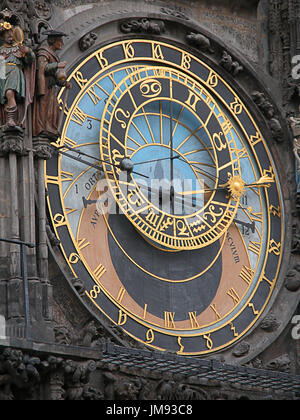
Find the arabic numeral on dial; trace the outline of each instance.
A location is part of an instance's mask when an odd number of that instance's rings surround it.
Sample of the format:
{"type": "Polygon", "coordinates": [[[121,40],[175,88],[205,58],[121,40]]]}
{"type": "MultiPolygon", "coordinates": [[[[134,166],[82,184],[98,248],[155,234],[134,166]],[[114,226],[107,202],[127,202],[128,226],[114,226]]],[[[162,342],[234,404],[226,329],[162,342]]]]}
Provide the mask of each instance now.
{"type": "Polygon", "coordinates": [[[92,299],[96,299],[97,298],[101,291],[100,287],[97,285],[96,285],[90,290],[89,295],[92,299]]]}
{"type": "Polygon", "coordinates": [[[87,119],[87,129],[90,130],[93,128],[92,121],[91,119],[87,119]]]}
{"type": "Polygon", "coordinates": [[[250,236],[250,228],[243,225],[241,227],[241,232],[243,236],[250,236]]]}

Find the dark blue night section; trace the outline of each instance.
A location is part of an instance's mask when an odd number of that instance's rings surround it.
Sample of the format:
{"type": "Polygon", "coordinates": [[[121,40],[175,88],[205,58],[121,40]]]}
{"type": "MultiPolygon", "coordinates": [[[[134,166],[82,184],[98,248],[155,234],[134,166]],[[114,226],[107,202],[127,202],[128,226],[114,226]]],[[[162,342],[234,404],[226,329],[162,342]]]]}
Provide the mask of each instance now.
{"type": "Polygon", "coordinates": [[[255,294],[251,300],[250,305],[254,304],[252,305],[254,306],[250,308],[256,313],[253,315],[257,316],[257,312],[261,312],[263,308],[263,307],[267,301],[270,294],[270,286],[267,282],[263,281],[262,280],[259,285],[255,293],[255,294]]]}
{"type": "Polygon", "coordinates": [[[237,114],[237,118],[240,122],[240,123],[243,128],[247,133],[250,139],[251,137],[252,136],[256,136],[257,134],[257,130],[253,123],[251,119],[245,110],[244,108],[243,110],[238,116],[237,114]]]}
{"type": "MultiPolygon", "coordinates": [[[[150,43],[148,42],[136,42],[133,40],[132,40],[128,42],[130,42],[134,50],[134,58],[143,58],[147,57],[152,58],[152,47],[150,43]]],[[[124,57],[124,52],[123,55],[124,57]]]]}
{"type": "Polygon", "coordinates": [[[202,312],[210,305],[217,292],[220,283],[222,272],[222,255],[218,256],[219,246],[219,241],[203,249],[193,251],[171,252],[163,252],[149,244],[135,229],[125,216],[111,215],[109,219],[109,225],[123,248],[136,264],[130,261],[126,255],[122,252],[110,234],[109,239],[109,244],[111,256],[116,271],[121,282],[131,297],[143,307],[148,303],[148,312],[163,319],[165,311],[175,312],[175,321],[187,320],[189,311],[202,312]],[[152,274],[148,274],[140,269],[137,264],[152,274]],[[194,279],[183,282],[181,281],[194,277],[194,279]],[[216,262],[208,269],[212,261],[216,262]],[[198,274],[205,271],[202,276],[198,274]],[[185,264],[188,259],[189,265],[185,264]]]}
{"type": "Polygon", "coordinates": [[[116,45],[106,49],[103,53],[103,58],[107,59],[108,65],[110,65],[116,62],[120,61],[124,59],[124,50],[122,45],[116,45]]]}
{"type": "Polygon", "coordinates": [[[263,171],[265,170],[269,171],[270,169],[271,164],[269,156],[263,143],[264,142],[260,142],[255,145],[255,152],[259,160],[260,166],[261,166],[263,171]]]}
{"type": "Polygon", "coordinates": [[[54,217],[57,213],[62,215],[64,214],[60,198],[60,189],[58,184],[54,184],[51,183],[47,184],[47,188],[50,199],[51,210],[54,217]]]}
{"type": "Polygon", "coordinates": [[[198,77],[204,82],[206,82],[209,76],[210,72],[207,68],[197,61],[196,62],[193,58],[190,64],[190,66],[188,70],[194,74],[198,77]]]}
{"type": "Polygon", "coordinates": [[[262,281],[270,288],[274,283],[276,278],[278,268],[279,260],[280,262],[280,257],[276,255],[272,252],[269,256],[266,265],[264,272],[264,277],[266,278],[262,281]]]}
{"type": "Polygon", "coordinates": [[[221,96],[222,100],[226,102],[228,106],[235,101],[235,97],[229,88],[224,84],[222,80],[218,79],[218,84],[214,87],[212,87],[214,93],[218,94],[221,96]]]}
{"type": "Polygon", "coordinates": [[[47,169],[47,176],[58,176],[58,154],[54,154],[51,159],[50,159],[46,161],[47,169]]]}
{"type": "Polygon", "coordinates": [[[164,61],[173,63],[177,65],[181,65],[182,53],[182,52],[176,49],[161,45],[161,51],[164,58],[164,61]]]}

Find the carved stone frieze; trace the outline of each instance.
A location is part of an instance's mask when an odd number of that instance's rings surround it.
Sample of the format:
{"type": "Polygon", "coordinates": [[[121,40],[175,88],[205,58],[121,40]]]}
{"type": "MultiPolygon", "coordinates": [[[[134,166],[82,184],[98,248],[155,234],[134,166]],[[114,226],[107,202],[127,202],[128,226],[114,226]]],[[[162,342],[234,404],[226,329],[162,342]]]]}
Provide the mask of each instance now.
{"type": "Polygon", "coordinates": [[[230,55],[225,51],[223,51],[222,58],[219,64],[235,77],[244,70],[243,66],[238,62],[233,59],[231,55],[230,55]]]}
{"type": "Polygon", "coordinates": [[[284,373],[290,372],[291,368],[291,361],[288,355],[286,354],[283,355],[279,357],[272,360],[268,363],[267,362],[266,368],[271,370],[273,371],[286,372],[284,373]]]}
{"type": "Polygon", "coordinates": [[[297,292],[300,288],[300,264],[298,264],[292,268],[287,274],[285,281],[285,287],[291,292],[297,292]]]}
{"type": "Polygon", "coordinates": [[[93,32],[89,32],[89,33],[83,36],[79,41],[79,47],[81,51],[85,51],[92,47],[96,42],[96,41],[98,38],[97,34],[93,32]]]}
{"type": "Polygon", "coordinates": [[[250,347],[249,343],[243,341],[236,345],[233,351],[233,355],[237,358],[239,358],[245,356],[249,353],[250,349],[250,347]]]}
{"type": "Polygon", "coordinates": [[[121,23],[120,28],[120,30],[124,33],[128,34],[129,33],[140,33],[160,35],[165,32],[165,23],[161,20],[156,20],[144,18],[140,19],[129,20],[121,23]]]}
{"type": "Polygon", "coordinates": [[[271,332],[275,331],[279,328],[280,324],[276,317],[273,313],[271,313],[267,315],[261,323],[260,326],[261,329],[267,332],[271,332]]]}
{"type": "Polygon", "coordinates": [[[252,94],[252,98],[255,103],[261,111],[262,113],[268,121],[269,128],[272,133],[274,140],[280,143],[284,140],[283,130],[280,123],[274,107],[267,98],[265,94],[261,92],[255,91],[252,94]]]}
{"type": "Polygon", "coordinates": [[[187,43],[193,46],[199,50],[205,52],[212,53],[213,55],[214,51],[211,47],[211,42],[207,37],[200,33],[196,33],[192,32],[187,34],[186,39],[187,43]]]}

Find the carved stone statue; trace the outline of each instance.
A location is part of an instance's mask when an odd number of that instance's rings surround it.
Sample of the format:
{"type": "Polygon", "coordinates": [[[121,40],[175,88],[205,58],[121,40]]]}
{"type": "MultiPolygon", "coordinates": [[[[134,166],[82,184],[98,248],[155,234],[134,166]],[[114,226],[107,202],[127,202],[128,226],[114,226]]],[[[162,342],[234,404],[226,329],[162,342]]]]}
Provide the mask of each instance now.
{"type": "Polygon", "coordinates": [[[57,86],[61,87],[65,86],[70,87],[66,81],[66,74],[65,72],[66,62],[60,62],[57,51],[61,50],[64,44],[63,41],[64,33],[58,31],[50,30],[43,33],[43,35],[48,35],[46,44],[42,44],[38,50],[37,55],[37,84],[34,104],[33,127],[33,137],[46,137],[55,140],[60,136],[58,124],[59,118],[59,105],[57,99],[57,86]]]}
{"type": "Polygon", "coordinates": [[[0,89],[0,96],[1,118],[2,126],[11,127],[24,126],[27,108],[33,99],[35,74],[35,66],[31,64],[35,61],[35,56],[33,52],[29,47],[23,45],[22,32],[21,28],[13,26],[8,20],[0,20],[0,64],[1,68],[0,89]]]}

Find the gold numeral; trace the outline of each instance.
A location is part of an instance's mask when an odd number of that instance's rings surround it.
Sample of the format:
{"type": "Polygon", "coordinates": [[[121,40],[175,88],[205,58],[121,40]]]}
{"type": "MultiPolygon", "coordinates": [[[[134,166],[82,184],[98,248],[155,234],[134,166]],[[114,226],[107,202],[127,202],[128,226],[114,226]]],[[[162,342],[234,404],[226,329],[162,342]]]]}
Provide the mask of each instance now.
{"type": "Polygon", "coordinates": [[[252,252],[257,255],[259,255],[260,251],[261,242],[260,244],[260,242],[250,241],[248,248],[248,250],[252,252]]]}
{"type": "Polygon", "coordinates": [[[279,219],[281,216],[281,210],[280,206],[276,207],[272,205],[271,205],[269,209],[270,214],[271,214],[275,217],[277,216],[279,219]]]}
{"type": "Polygon", "coordinates": [[[270,242],[269,247],[269,253],[273,253],[277,256],[281,255],[280,254],[281,249],[281,245],[280,241],[278,244],[273,238],[270,242]]]}
{"type": "Polygon", "coordinates": [[[248,307],[252,309],[254,315],[258,315],[259,313],[259,311],[255,310],[254,304],[253,303],[249,303],[248,306],[248,307]]]}
{"type": "Polygon", "coordinates": [[[262,138],[260,134],[257,132],[255,136],[254,135],[250,136],[250,143],[253,147],[257,145],[260,142],[262,142],[262,138]]]}
{"type": "Polygon", "coordinates": [[[72,264],[77,264],[80,259],[79,255],[75,253],[71,253],[68,259],[68,261],[72,264]]]}
{"type": "Polygon", "coordinates": [[[87,114],[86,114],[77,106],[74,110],[71,117],[71,121],[73,121],[79,125],[83,126],[82,125],[85,121],[87,118],[87,114]]]}
{"type": "Polygon", "coordinates": [[[64,182],[68,182],[73,180],[73,178],[74,174],[70,172],[65,171],[61,171],[61,181],[64,182]]]}
{"type": "Polygon", "coordinates": [[[105,267],[100,263],[93,272],[98,282],[101,278],[106,272],[107,271],[105,267]]]}
{"type": "Polygon", "coordinates": [[[246,285],[250,285],[254,277],[254,270],[245,266],[244,266],[239,276],[240,277],[248,284],[246,285]]]}
{"type": "Polygon", "coordinates": [[[146,337],[146,344],[150,344],[154,341],[155,337],[154,333],[152,329],[148,329],[150,330],[147,330],[146,337]]]}
{"type": "Polygon", "coordinates": [[[102,98],[97,94],[95,90],[95,86],[92,86],[88,91],[87,93],[94,104],[96,105],[100,102],[102,98]]]}
{"type": "Polygon", "coordinates": [[[227,293],[227,295],[233,299],[234,304],[238,304],[240,301],[240,297],[234,288],[231,288],[227,293]]]}
{"type": "Polygon", "coordinates": [[[122,312],[122,310],[119,310],[118,325],[120,326],[124,325],[127,321],[127,314],[122,312]]]}
{"type": "Polygon", "coordinates": [[[178,354],[182,354],[184,351],[184,346],[182,344],[182,337],[179,336],[177,341],[180,348],[180,351],[179,349],[178,354]]]}
{"type": "Polygon", "coordinates": [[[214,88],[218,85],[218,76],[212,71],[211,71],[207,80],[208,85],[214,88]]]}
{"type": "Polygon", "coordinates": [[[121,303],[124,297],[126,290],[124,287],[121,287],[118,294],[117,299],[118,302],[121,303]]]}
{"type": "Polygon", "coordinates": [[[230,328],[234,335],[234,337],[238,337],[239,335],[237,332],[236,328],[232,322],[230,322],[230,328]]]}
{"type": "Polygon", "coordinates": [[[161,46],[158,44],[154,44],[153,42],[152,47],[152,57],[157,60],[164,60],[164,56],[162,52],[161,46]]]}
{"type": "Polygon", "coordinates": [[[191,66],[191,63],[192,59],[190,55],[185,53],[182,54],[181,67],[183,67],[185,69],[189,70],[191,66]]]}
{"type": "Polygon", "coordinates": [[[206,345],[209,350],[211,350],[213,347],[213,342],[211,338],[211,334],[206,334],[208,335],[203,335],[203,337],[206,341],[206,345]]]}
{"type": "Polygon", "coordinates": [[[89,293],[87,291],[86,293],[88,294],[90,298],[95,299],[97,298],[101,291],[100,287],[98,286],[100,285],[96,285],[92,288],[94,289],[91,289],[89,293]]]}
{"type": "Polygon", "coordinates": [[[79,249],[82,251],[82,250],[90,245],[90,241],[89,243],[86,238],[84,238],[77,241],[79,242],[77,244],[79,249]]]}
{"type": "Polygon", "coordinates": [[[166,328],[176,328],[174,319],[175,317],[175,312],[169,312],[165,311],[164,313],[165,325],[166,328]]]}
{"type": "Polygon", "coordinates": [[[135,51],[133,47],[131,42],[128,42],[123,45],[124,54],[126,59],[130,59],[134,58],[135,54],[135,51]]]}
{"type": "Polygon", "coordinates": [[[103,51],[99,51],[101,52],[97,52],[96,55],[95,55],[98,61],[100,66],[102,69],[108,66],[108,60],[104,57],[103,56],[103,51]]]}
{"type": "Polygon", "coordinates": [[[88,79],[84,79],[83,74],[79,71],[77,71],[73,77],[75,81],[76,81],[80,88],[82,88],[88,83],[88,79]]]}
{"type": "Polygon", "coordinates": [[[193,328],[199,328],[200,326],[197,319],[197,312],[189,312],[189,316],[192,329],[193,328]]]}
{"type": "Polygon", "coordinates": [[[216,316],[216,320],[220,320],[221,318],[221,316],[216,307],[216,304],[211,304],[213,305],[210,305],[211,310],[212,309],[216,316]]]}
{"type": "Polygon", "coordinates": [[[241,103],[240,103],[238,98],[236,96],[234,102],[230,103],[230,107],[233,112],[237,115],[241,114],[243,110],[243,107],[241,103]]]}
{"type": "Polygon", "coordinates": [[[57,213],[54,217],[53,219],[55,227],[55,228],[62,227],[60,226],[66,225],[66,221],[64,216],[59,213],[57,213]]]}

